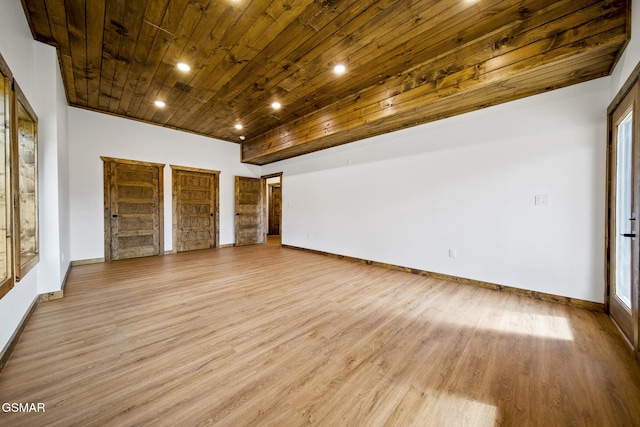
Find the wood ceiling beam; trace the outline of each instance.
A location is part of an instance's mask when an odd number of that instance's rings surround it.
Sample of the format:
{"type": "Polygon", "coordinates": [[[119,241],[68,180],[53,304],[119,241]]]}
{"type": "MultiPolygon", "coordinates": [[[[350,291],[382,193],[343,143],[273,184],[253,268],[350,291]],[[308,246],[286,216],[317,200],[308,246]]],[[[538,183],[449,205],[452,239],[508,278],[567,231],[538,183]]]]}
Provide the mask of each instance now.
{"type": "Polygon", "coordinates": [[[522,97],[524,93],[539,93],[549,86],[559,86],[552,78],[542,78],[534,70],[556,67],[561,68],[575,56],[576,61],[589,57],[598,71],[581,77],[588,79],[602,76],[603,61],[610,60],[611,54],[628,40],[626,28],[627,17],[624,1],[612,1],[605,4],[601,2],[553,21],[541,24],[533,30],[517,35],[508,29],[471,42],[457,51],[455,55],[443,55],[391,79],[381,87],[375,86],[242,143],[242,160],[247,163],[262,164],[350,142],[370,136],[458,114],[483,105],[495,105],[494,100],[486,98],[490,95],[504,102],[522,97]],[[521,87],[511,87],[507,81],[521,81],[521,87]],[[470,102],[477,96],[485,96],[484,102],[470,102]]]}
{"type": "Polygon", "coordinates": [[[449,97],[442,98],[421,109],[421,118],[417,119],[413,111],[399,113],[384,120],[372,122],[352,133],[350,140],[345,141],[345,134],[337,133],[329,134],[306,144],[292,144],[287,147],[279,146],[274,149],[262,149],[248,153],[254,157],[249,160],[246,156],[245,148],[252,148],[250,144],[242,144],[243,162],[259,165],[263,165],[325,149],[421,124],[443,119],[488,107],[557,89],[563,87],[608,75],[610,71],[610,63],[604,59],[613,60],[617,53],[617,48],[611,48],[607,58],[603,58],[602,53],[591,53],[581,58],[572,57],[565,61],[566,65],[560,69],[555,65],[533,70],[503,81],[497,81],[476,91],[458,93],[449,97]],[[538,86],[534,87],[525,84],[532,79],[538,81],[538,86]],[[597,58],[600,62],[594,62],[597,58]]]}

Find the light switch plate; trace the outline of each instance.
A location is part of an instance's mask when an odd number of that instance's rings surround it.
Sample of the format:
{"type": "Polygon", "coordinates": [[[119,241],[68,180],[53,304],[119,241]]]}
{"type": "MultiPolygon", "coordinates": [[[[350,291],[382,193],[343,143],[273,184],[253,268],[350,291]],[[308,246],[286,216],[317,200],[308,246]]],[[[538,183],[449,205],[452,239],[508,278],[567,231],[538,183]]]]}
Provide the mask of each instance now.
{"type": "Polygon", "coordinates": [[[549,195],[536,195],[535,198],[535,206],[549,206],[550,204],[549,195]]]}

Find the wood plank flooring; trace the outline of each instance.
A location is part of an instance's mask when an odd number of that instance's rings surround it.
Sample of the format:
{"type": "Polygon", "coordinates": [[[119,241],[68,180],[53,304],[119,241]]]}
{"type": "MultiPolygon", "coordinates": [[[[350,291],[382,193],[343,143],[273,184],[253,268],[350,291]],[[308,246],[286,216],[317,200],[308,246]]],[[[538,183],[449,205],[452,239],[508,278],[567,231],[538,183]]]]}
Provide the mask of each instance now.
{"type": "Polygon", "coordinates": [[[62,299],[39,304],[0,377],[0,401],[45,403],[45,413],[0,413],[1,426],[211,426],[604,426],[640,426],[640,370],[610,320],[604,314],[335,259],[270,244],[194,252],[73,267],[62,299]]]}

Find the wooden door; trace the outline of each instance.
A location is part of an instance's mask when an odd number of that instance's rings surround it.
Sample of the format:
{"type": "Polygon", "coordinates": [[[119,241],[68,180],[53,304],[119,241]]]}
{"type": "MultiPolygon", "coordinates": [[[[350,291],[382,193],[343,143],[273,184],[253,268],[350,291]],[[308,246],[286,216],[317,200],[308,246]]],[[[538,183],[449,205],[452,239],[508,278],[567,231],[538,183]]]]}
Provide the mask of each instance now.
{"type": "Polygon", "coordinates": [[[611,141],[609,147],[609,219],[608,236],[609,280],[607,300],[608,312],[637,352],[638,348],[638,311],[640,236],[639,219],[640,203],[640,153],[639,138],[640,126],[638,118],[638,101],[640,97],[640,87],[637,83],[610,114],[609,119],[611,141]]]}
{"type": "Polygon", "coordinates": [[[278,184],[269,184],[269,228],[268,235],[280,235],[281,213],[281,186],[278,184]]]}
{"type": "Polygon", "coordinates": [[[163,164],[150,163],[102,157],[104,164],[105,216],[105,261],[157,255],[163,255],[164,250],[163,233],[163,164]]]}
{"type": "Polygon", "coordinates": [[[240,246],[265,243],[263,197],[263,180],[259,178],[252,178],[235,176],[235,224],[236,246],[240,246]]]}
{"type": "Polygon", "coordinates": [[[181,167],[172,165],[173,213],[173,244],[174,252],[178,252],[202,249],[214,248],[218,246],[219,232],[219,171],[214,171],[181,167]]]}

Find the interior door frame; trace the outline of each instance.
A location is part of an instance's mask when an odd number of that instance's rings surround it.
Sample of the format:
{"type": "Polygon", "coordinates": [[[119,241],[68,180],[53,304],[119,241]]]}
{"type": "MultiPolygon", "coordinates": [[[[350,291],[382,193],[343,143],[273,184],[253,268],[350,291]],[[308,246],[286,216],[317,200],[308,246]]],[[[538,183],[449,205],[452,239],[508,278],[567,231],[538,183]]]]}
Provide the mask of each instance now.
{"type": "Polygon", "coordinates": [[[214,183],[214,217],[214,248],[219,248],[219,237],[220,233],[219,220],[220,211],[219,206],[219,194],[220,190],[219,185],[219,179],[220,171],[205,169],[172,165],[170,165],[172,172],[172,230],[173,245],[172,253],[178,253],[178,238],[179,238],[177,218],[177,193],[176,188],[177,182],[176,178],[177,176],[176,171],[180,171],[200,173],[204,173],[209,175],[213,175],[214,183]]]}
{"type": "Polygon", "coordinates": [[[111,207],[111,195],[112,191],[111,184],[111,164],[117,163],[144,166],[154,167],[158,168],[159,176],[158,202],[159,244],[159,256],[164,255],[164,164],[100,156],[103,162],[104,200],[104,254],[105,262],[112,262],[111,229],[111,220],[112,216],[111,207]]]}
{"type": "MultiPolygon", "coordinates": [[[[283,188],[283,172],[279,172],[270,174],[261,176],[262,182],[263,187],[268,190],[267,181],[268,179],[273,178],[280,177],[281,201],[282,204],[283,188]]],[[[268,218],[268,201],[269,194],[267,191],[267,197],[264,198],[263,203],[263,214],[264,218],[268,218]]],[[[280,213],[280,236],[282,239],[283,233],[282,209],[282,207],[280,213]]],[[[267,223],[265,226],[265,243],[267,242],[267,238],[269,224],[267,223]]]]}
{"type": "MultiPolygon", "coordinates": [[[[281,183],[267,183],[267,209],[268,213],[267,220],[268,218],[267,225],[267,235],[276,235],[271,233],[270,234],[271,229],[271,225],[273,206],[273,194],[274,188],[278,188],[281,192],[281,183]]],[[[281,209],[280,214],[278,220],[278,235],[280,235],[281,209]]]]}
{"type": "MultiPolygon", "coordinates": [[[[612,173],[614,169],[613,163],[617,157],[613,146],[615,125],[613,118],[614,113],[632,92],[636,90],[635,99],[635,106],[633,111],[635,131],[634,152],[640,150],[640,117],[638,117],[640,113],[640,64],[639,62],[631,74],[607,109],[607,143],[606,178],[607,182],[605,230],[605,312],[611,316],[611,303],[613,287],[611,281],[611,276],[614,263],[613,257],[615,254],[610,241],[615,230],[612,230],[614,210],[612,209],[615,198],[613,191],[612,173]]],[[[632,273],[636,278],[632,284],[632,318],[631,345],[636,359],[640,364],[640,318],[638,309],[640,302],[640,291],[638,271],[632,273]]],[[[640,214],[639,206],[640,200],[639,182],[634,182],[634,209],[637,215],[640,214]]],[[[632,253],[637,253],[640,235],[633,244],[637,247],[632,253]]],[[[634,169],[640,167],[634,159],[634,169]]]]}

